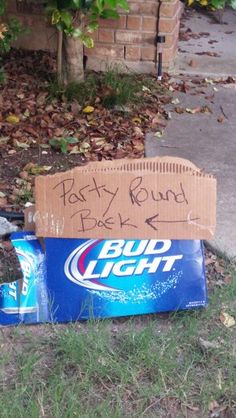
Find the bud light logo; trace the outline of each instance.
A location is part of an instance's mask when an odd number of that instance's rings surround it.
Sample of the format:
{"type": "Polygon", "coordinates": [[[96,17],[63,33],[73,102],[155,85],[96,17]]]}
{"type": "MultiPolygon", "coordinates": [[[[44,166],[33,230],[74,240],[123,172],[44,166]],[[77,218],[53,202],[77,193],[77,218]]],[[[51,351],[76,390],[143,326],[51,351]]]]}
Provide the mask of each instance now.
{"type": "Polygon", "coordinates": [[[31,257],[27,255],[23,252],[18,249],[16,249],[16,253],[19,259],[19,260],[23,274],[23,279],[21,293],[23,296],[27,296],[29,292],[29,287],[33,272],[33,261],[31,257]]]}
{"type": "Polygon", "coordinates": [[[64,266],[64,271],[67,278],[78,285],[90,290],[115,292],[123,290],[121,279],[134,278],[155,274],[159,271],[163,273],[175,270],[175,264],[184,257],[182,254],[170,255],[171,240],[100,240],[92,239],[85,242],[74,250],[67,259],[64,266]],[[110,286],[104,282],[108,279],[115,279],[116,286],[110,286]]]}
{"type": "Polygon", "coordinates": [[[20,264],[23,274],[23,281],[16,281],[2,285],[3,292],[4,298],[2,301],[2,305],[0,308],[3,312],[10,314],[15,314],[24,313],[25,309],[24,302],[29,298],[31,283],[32,285],[32,276],[33,266],[31,258],[22,251],[16,248],[16,251],[20,264]]]}

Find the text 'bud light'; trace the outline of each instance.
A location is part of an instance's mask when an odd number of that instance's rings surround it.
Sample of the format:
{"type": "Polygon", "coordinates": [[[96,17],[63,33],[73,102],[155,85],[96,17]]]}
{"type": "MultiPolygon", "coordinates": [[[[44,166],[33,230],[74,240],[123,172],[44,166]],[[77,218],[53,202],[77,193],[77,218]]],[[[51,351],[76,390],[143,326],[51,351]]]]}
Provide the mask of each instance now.
{"type": "Polygon", "coordinates": [[[192,308],[206,306],[206,290],[203,251],[201,240],[135,240],[69,239],[45,238],[47,265],[48,283],[49,292],[53,295],[54,321],[58,321],[130,315],[192,308]]]}

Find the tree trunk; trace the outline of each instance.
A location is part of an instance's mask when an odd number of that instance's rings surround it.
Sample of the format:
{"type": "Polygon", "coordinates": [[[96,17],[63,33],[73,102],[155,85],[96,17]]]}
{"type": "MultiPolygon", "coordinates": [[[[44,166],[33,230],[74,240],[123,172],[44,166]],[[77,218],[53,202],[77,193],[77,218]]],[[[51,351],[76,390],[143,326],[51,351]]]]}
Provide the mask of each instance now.
{"type": "Polygon", "coordinates": [[[63,58],[63,32],[60,30],[58,30],[57,45],[57,77],[59,84],[63,84],[63,62],[62,64],[63,58]]]}
{"type": "Polygon", "coordinates": [[[63,51],[64,55],[63,70],[64,82],[67,83],[75,82],[79,82],[84,80],[83,56],[83,45],[80,39],[76,37],[66,36],[64,34],[63,51]]]}

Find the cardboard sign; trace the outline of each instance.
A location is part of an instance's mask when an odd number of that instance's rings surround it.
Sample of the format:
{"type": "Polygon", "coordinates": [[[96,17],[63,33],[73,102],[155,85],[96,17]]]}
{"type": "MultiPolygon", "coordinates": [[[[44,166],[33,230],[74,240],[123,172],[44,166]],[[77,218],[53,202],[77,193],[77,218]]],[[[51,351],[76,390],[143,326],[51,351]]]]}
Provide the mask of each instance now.
{"type": "Polygon", "coordinates": [[[63,173],[36,177],[36,235],[44,237],[89,238],[158,239],[209,239],[213,237],[215,225],[216,209],[216,180],[210,175],[204,174],[188,161],[177,158],[164,157],[159,158],[136,160],[122,160],[89,164],[63,173]]]}

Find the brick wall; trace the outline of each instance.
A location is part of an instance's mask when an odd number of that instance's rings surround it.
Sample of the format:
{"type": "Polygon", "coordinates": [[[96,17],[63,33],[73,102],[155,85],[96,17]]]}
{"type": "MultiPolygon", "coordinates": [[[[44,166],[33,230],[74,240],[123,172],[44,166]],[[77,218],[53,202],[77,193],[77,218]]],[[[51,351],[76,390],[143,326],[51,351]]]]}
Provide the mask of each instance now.
{"type": "MultiPolygon", "coordinates": [[[[118,20],[101,20],[99,29],[94,35],[95,47],[92,49],[85,49],[85,53],[88,57],[87,64],[88,68],[92,68],[97,70],[104,69],[108,64],[113,63],[124,64],[131,69],[142,72],[154,72],[157,52],[155,40],[157,32],[157,12],[159,0],[129,0],[130,10],[128,14],[122,14],[118,20]]],[[[172,66],[176,54],[179,31],[180,16],[182,11],[182,3],[178,0],[164,0],[161,5],[160,14],[159,35],[165,35],[166,41],[162,46],[163,54],[163,67],[166,69],[172,66]]],[[[23,46],[32,49],[46,49],[55,50],[56,46],[56,40],[55,31],[48,25],[43,17],[37,14],[30,15],[18,13],[24,23],[33,29],[30,37],[24,37],[17,41],[17,46],[23,46]],[[40,38],[36,35],[40,32],[40,38]]],[[[11,0],[10,12],[15,12],[15,0],[11,0]]]]}
{"type": "Polygon", "coordinates": [[[8,10],[8,15],[12,17],[16,16],[30,32],[29,34],[21,35],[14,44],[15,47],[23,48],[31,50],[39,50],[39,49],[52,51],[52,52],[56,51],[57,45],[57,33],[55,29],[49,23],[44,15],[42,11],[42,7],[36,7],[38,3],[33,3],[33,7],[30,13],[27,8],[24,8],[24,2],[17,0],[8,0],[7,6],[8,10]]]}
{"type": "MultiPolygon", "coordinates": [[[[94,36],[95,44],[95,48],[91,49],[85,49],[85,52],[88,57],[88,67],[102,69],[109,63],[125,63],[126,66],[132,69],[145,72],[150,72],[155,71],[156,47],[155,41],[157,32],[157,12],[159,0],[129,0],[130,10],[128,14],[122,14],[118,21],[109,21],[103,20],[98,31],[94,36]]],[[[165,35],[166,43],[162,44],[163,58],[163,66],[165,69],[170,68],[173,64],[177,50],[177,46],[179,31],[179,25],[182,8],[182,3],[178,0],[166,0],[161,3],[160,14],[159,35],[165,35]]]]}

